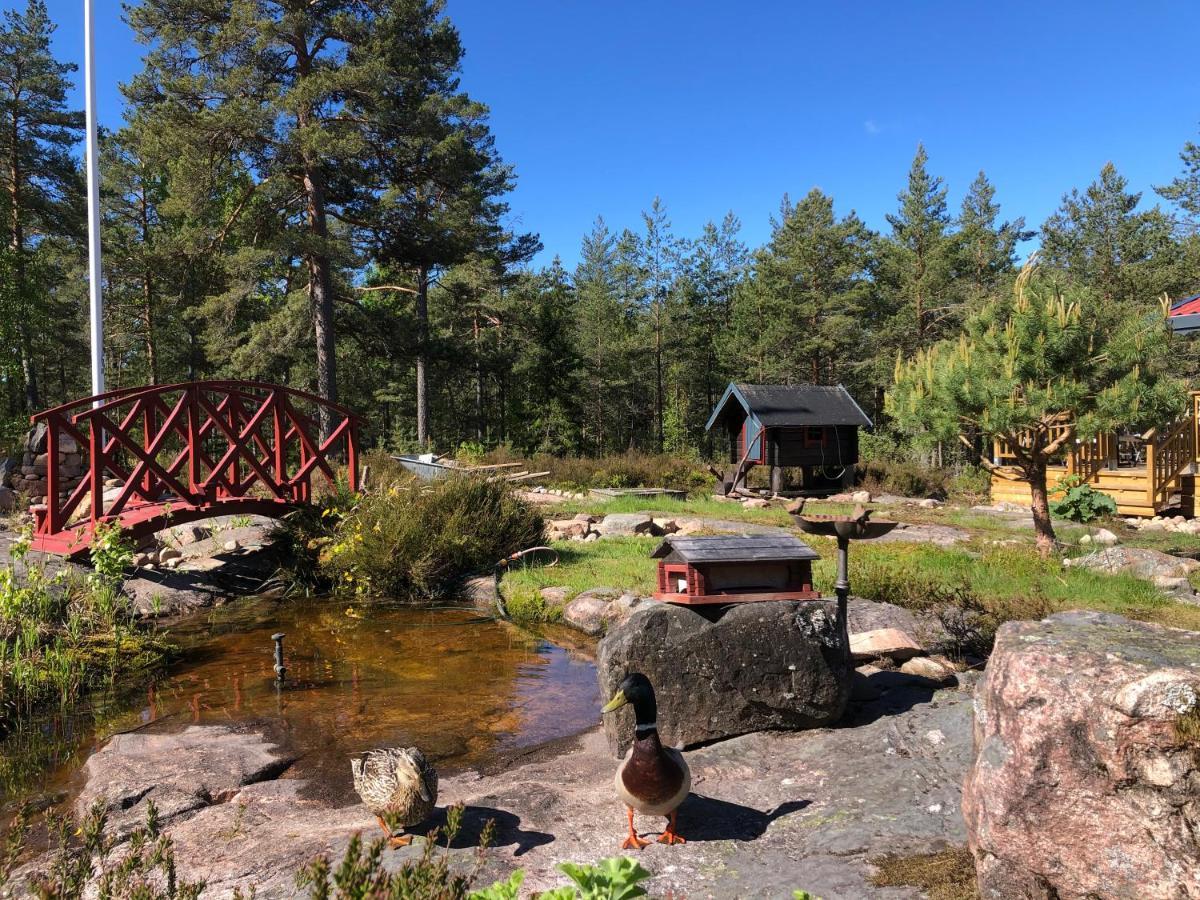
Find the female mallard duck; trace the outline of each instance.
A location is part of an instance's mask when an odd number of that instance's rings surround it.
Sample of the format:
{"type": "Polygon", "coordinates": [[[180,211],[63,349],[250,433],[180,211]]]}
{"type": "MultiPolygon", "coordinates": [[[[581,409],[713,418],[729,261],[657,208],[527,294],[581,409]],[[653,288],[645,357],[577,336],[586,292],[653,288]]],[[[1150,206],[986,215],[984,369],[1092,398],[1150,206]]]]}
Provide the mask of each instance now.
{"type": "Polygon", "coordinates": [[[632,673],[625,678],[617,692],[601,712],[608,713],[630,703],[635,713],[635,729],[634,742],[616,771],[615,782],[616,792],[627,806],[629,833],[621,845],[621,849],[640,849],[650,843],[639,838],[634,828],[634,811],[644,814],[667,816],[668,827],[657,840],[662,843],[673,844],[686,842],[676,831],[677,809],[689,794],[691,781],[690,770],[679,750],[663,747],[659,739],[656,723],[656,698],[650,681],[641,673],[632,673]]]}
{"type": "Polygon", "coordinates": [[[366,806],[374,813],[393,846],[404,846],[412,842],[412,835],[394,836],[397,829],[417,825],[430,817],[437,799],[438,779],[436,771],[419,749],[411,747],[406,749],[399,748],[372,750],[351,761],[354,788],[366,806]]]}

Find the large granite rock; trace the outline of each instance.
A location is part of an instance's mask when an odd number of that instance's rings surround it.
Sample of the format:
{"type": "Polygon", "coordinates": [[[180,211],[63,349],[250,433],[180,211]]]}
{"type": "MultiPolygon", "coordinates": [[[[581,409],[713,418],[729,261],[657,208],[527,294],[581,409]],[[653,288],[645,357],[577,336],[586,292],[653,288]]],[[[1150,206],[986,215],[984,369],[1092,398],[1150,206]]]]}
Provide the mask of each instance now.
{"type": "MultiPolygon", "coordinates": [[[[845,640],[837,625],[836,601],[782,601],[739,604],[714,622],[690,608],[663,603],[646,604],[601,641],[598,658],[601,688],[608,697],[628,672],[640,671],[650,679],[657,694],[659,730],[665,742],[687,746],[761,730],[812,728],[831,724],[841,716],[849,696],[852,670],[845,640]]],[[[604,719],[611,746],[620,754],[627,748],[632,732],[632,711],[627,709],[604,719]]]]}
{"type": "Polygon", "coordinates": [[[1102,613],[1068,612],[1037,622],[1008,623],[1000,629],[986,675],[976,691],[975,761],[964,785],[963,808],[983,898],[1178,898],[1200,897],[1200,751],[1177,734],[1176,719],[1200,704],[1200,634],[1141,623],[1102,613]]]}

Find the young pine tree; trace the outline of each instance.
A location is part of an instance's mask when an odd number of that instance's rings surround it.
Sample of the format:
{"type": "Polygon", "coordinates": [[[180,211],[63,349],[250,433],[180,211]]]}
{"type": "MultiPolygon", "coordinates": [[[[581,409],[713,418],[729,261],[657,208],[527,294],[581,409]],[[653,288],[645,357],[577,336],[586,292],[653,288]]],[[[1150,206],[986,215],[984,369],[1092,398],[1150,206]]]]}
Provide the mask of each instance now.
{"type": "MultiPolygon", "coordinates": [[[[1035,531],[1040,552],[1047,555],[1057,543],[1048,507],[1047,466],[1069,441],[1124,426],[1142,430],[1149,424],[1167,420],[1183,406],[1184,386],[1171,375],[1170,333],[1163,316],[1128,317],[1112,328],[1093,312],[1094,301],[1076,286],[1065,294],[1058,284],[1029,264],[1017,279],[1012,301],[994,301],[968,320],[960,337],[937,343],[897,366],[895,383],[886,400],[886,409],[899,425],[920,439],[936,441],[960,440],[970,448],[973,434],[1003,439],[1012,449],[1020,475],[1030,484],[1035,531]]],[[[984,457],[986,468],[995,467],[984,457]]]]}

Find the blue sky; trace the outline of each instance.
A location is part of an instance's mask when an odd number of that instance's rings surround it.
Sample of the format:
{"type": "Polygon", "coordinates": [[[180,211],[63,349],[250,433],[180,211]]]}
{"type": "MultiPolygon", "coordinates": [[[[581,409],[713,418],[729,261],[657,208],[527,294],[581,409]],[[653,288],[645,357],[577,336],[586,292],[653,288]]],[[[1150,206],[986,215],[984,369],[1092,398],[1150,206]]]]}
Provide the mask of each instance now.
{"type": "MultiPolygon", "coordinates": [[[[1200,31],[1200,3],[998,2],[719,3],[702,0],[448,0],[448,10],[466,45],[463,87],[491,106],[498,147],[520,176],[511,204],[519,226],[543,235],[543,263],[556,254],[572,266],[583,234],[599,214],[615,229],[639,226],[639,212],[661,195],[677,232],[688,237],[731,210],[743,221],[743,238],[753,246],[763,241],[785,191],[797,198],[815,185],[832,194],[841,213],[853,208],[874,228],[885,228],[918,142],[926,143],[933,171],[947,179],[954,206],[981,167],[995,183],[1004,213],[1039,226],[1069,188],[1086,186],[1110,159],[1150,201],[1151,187],[1174,177],[1183,141],[1200,138],[1200,80],[1195,71],[1195,37],[1200,31]]],[[[100,123],[119,126],[122,106],[116,84],[136,72],[140,55],[115,0],[96,0],[100,123]]],[[[82,61],[82,0],[48,0],[60,55],[82,61]]]]}

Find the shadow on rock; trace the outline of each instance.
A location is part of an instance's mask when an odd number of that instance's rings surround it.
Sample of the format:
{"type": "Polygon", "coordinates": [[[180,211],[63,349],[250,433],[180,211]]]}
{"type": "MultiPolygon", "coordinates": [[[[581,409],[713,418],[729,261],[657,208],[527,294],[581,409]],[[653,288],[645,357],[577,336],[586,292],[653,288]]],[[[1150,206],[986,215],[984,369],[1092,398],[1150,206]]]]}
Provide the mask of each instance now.
{"type": "Polygon", "coordinates": [[[692,793],[679,810],[679,831],[688,841],[753,840],[763,835],[771,823],[780,818],[803,809],[810,804],[809,800],[788,801],[766,812],[743,805],[692,793]]]}
{"type": "Polygon", "coordinates": [[[947,686],[923,678],[894,670],[883,670],[862,679],[863,683],[855,686],[855,693],[842,720],[838,723],[840,727],[855,727],[865,725],[887,716],[892,716],[907,712],[917,706],[931,701],[938,690],[947,686]]]}
{"type": "MultiPolygon", "coordinates": [[[[491,846],[497,848],[516,844],[515,856],[520,856],[532,849],[552,842],[555,838],[548,833],[521,828],[521,818],[510,812],[487,806],[467,805],[463,810],[460,830],[450,845],[451,849],[464,849],[476,847],[488,822],[493,820],[495,829],[491,846]]],[[[438,808],[430,819],[416,830],[424,832],[433,828],[445,829],[446,821],[446,808],[438,808]]]]}

